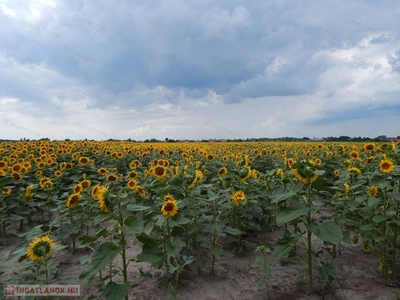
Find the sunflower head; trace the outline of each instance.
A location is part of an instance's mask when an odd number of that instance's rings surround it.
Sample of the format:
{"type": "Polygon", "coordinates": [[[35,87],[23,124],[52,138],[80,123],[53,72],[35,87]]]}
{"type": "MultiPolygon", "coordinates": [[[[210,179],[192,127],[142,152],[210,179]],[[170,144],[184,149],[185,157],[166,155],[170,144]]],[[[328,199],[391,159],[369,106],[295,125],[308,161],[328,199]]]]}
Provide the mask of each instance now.
{"type": "Polygon", "coordinates": [[[73,208],[78,204],[81,199],[82,195],[81,197],[80,193],[75,193],[71,195],[70,196],[67,200],[67,202],[66,206],[69,208],[73,208]]]}
{"type": "Polygon", "coordinates": [[[218,172],[218,176],[223,176],[227,174],[228,173],[228,169],[227,171],[226,167],[221,167],[219,171],[218,172]]]}
{"type": "Polygon", "coordinates": [[[167,201],[162,205],[161,212],[162,212],[164,216],[169,216],[173,217],[177,212],[179,209],[177,204],[176,201],[169,200],[171,201],[167,201]]]}
{"type": "Polygon", "coordinates": [[[131,189],[136,189],[134,188],[138,185],[137,184],[136,180],[132,179],[127,183],[127,186],[131,189]]]}
{"type": "Polygon", "coordinates": [[[234,193],[231,197],[231,201],[237,206],[241,205],[242,203],[246,198],[245,193],[242,191],[238,191],[234,193]]]}
{"type": "Polygon", "coordinates": [[[82,192],[83,191],[83,187],[82,184],[78,184],[74,186],[73,191],[74,194],[78,194],[82,192]]]}
{"type": "Polygon", "coordinates": [[[44,259],[46,257],[50,257],[52,253],[53,252],[51,252],[55,245],[54,241],[47,236],[44,236],[39,238],[35,238],[29,245],[27,249],[27,253],[30,260],[35,261],[44,259]]]}
{"type": "Polygon", "coordinates": [[[85,165],[90,163],[90,159],[87,157],[83,157],[85,156],[79,158],[79,164],[81,165],[85,165]]]}
{"type": "Polygon", "coordinates": [[[142,186],[138,185],[135,187],[136,192],[141,196],[144,197],[146,195],[146,191],[144,190],[142,186]]]}
{"type": "Polygon", "coordinates": [[[369,196],[373,197],[377,197],[378,193],[379,190],[377,186],[369,186],[368,192],[369,196]]]}
{"type": "Polygon", "coordinates": [[[390,160],[385,159],[380,162],[380,168],[379,168],[381,172],[385,173],[389,173],[393,171],[395,167],[394,163],[390,160]]]}
{"type": "Polygon", "coordinates": [[[151,173],[156,177],[160,179],[165,178],[166,174],[166,169],[162,166],[158,165],[156,166],[151,169],[151,173]]]}

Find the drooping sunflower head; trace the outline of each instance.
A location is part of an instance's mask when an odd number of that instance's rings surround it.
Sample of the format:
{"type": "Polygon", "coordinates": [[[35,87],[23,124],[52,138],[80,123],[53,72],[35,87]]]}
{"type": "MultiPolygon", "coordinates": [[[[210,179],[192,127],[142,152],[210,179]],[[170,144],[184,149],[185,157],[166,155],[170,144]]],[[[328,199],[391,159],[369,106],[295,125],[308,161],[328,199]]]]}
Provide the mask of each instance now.
{"type": "Polygon", "coordinates": [[[47,236],[44,236],[39,238],[35,238],[29,245],[27,249],[27,253],[30,260],[35,261],[44,259],[46,257],[50,257],[52,253],[52,249],[53,249],[55,245],[54,241],[47,236]]]}
{"type": "Polygon", "coordinates": [[[283,178],[284,177],[284,173],[282,169],[278,168],[275,173],[276,176],[280,178],[283,178]]]}
{"type": "Polygon", "coordinates": [[[351,167],[350,169],[349,167],[349,170],[351,173],[356,175],[357,176],[362,174],[361,170],[359,168],[355,167],[351,167]]]}
{"type": "Polygon", "coordinates": [[[135,187],[136,192],[141,196],[144,197],[146,195],[146,191],[144,190],[142,186],[138,185],[135,187]]]}
{"type": "Polygon", "coordinates": [[[92,198],[96,198],[99,194],[100,193],[101,187],[100,185],[97,185],[93,187],[91,193],[92,198]]]}
{"type": "Polygon", "coordinates": [[[33,185],[28,185],[30,186],[26,187],[25,192],[25,198],[26,200],[30,200],[34,195],[32,192],[33,185]]]}
{"type": "Polygon", "coordinates": [[[379,168],[381,172],[385,173],[389,173],[393,171],[395,167],[394,163],[390,160],[385,159],[380,162],[380,168],[379,168]]]}
{"type": "Polygon", "coordinates": [[[168,195],[164,196],[164,202],[172,201],[176,201],[174,197],[172,196],[174,195],[166,194],[168,195]]]}
{"type": "Polygon", "coordinates": [[[310,163],[305,161],[301,161],[303,162],[296,162],[293,166],[292,170],[291,170],[297,180],[301,182],[306,183],[309,181],[311,183],[315,181],[318,177],[318,175],[314,174],[315,167],[310,163]]]}
{"type": "Polygon", "coordinates": [[[294,166],[295,160],[292,158],[288,158],[287,160],[287,164],[289,168],[292,168],[293,164],[294,166]]]}
{"type": "Polygon", "coordinates": [[[165,216],[169,216],[173,217],[178,211],[179,209],[177,204],[176,201],[167,201],[162,205],[161,210],[162,214],[165,216]]]}
{"type": "Polygon", "coordinates": [[[374,162],[375,157],[373,156],[371,156],[367,158],[365,162],[368,164],[372,162],[373,160],[374,162]]]}
{"type": "Polygon", "coordinates": [[[103,212],[109,212],[110,210],[110,205],[108,201],[107,200],[107,192],[109,187],[107,186],[100,186],[98,196],[97,194],[99,207],[103,212]]]}
{"type": "Polygon", "coordinates": [[[336,177],[338,177],[340,174],[339,170],[335,169],[333,172],[336,177]]]}
{"type": "Polygon", "coordinates": [[[244,192],[242,191],[236,191],[231,197],[231,201],[237,206],[241,205],[242,203],[246,198],[246,196],[244,192]]]}
{"type": "Polygon", "coordinates": [[[379,190],[377,186],[369,186],[368,192],[369,196],[373,197],[377,197],[378,193],[379,190]]]}
{"type": "Polygon", "coordinates": [[[78,193],[73,193],[75,194],[70,195],[68,199],[67,198],[67,202],[66,206],[69,208],[73,208],[78,204],[81,199],[82,196],[78,193]]]}

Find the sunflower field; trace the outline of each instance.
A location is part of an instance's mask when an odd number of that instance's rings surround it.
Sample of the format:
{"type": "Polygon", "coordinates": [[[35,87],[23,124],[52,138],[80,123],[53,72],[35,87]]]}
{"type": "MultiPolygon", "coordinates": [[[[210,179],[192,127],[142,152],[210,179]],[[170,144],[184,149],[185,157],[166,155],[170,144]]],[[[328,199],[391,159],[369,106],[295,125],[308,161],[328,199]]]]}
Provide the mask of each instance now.
{"type": "Polygon", "coordinates": [[[315,282],[320,281],[328,285],[334,282],[338,271],[336,260],[345,245],[362,243],[363,251],[374,256],[384,284],[394,286],[399,285],[400,187],[400,143],[256,142],[230,143],[226,142],[204,143],[140,143],[117,141],[42,141],[0,142],[0,244],[7,245],[12,237],[18,237],[21,243],[16,245],[8,257],[2,257],[0,263],[0,276],[9,268],[20,270],[19,275],[2,283],[45,284],[59,281],[57,254],[67,252],[75,258],[74,265],[80,268],[80,275],[73,282],[96,282],[98,289],[89,299],[128,299],[130,293],[137,285],[132,273],[138,263],[145,262],[163,273],[162,280],[166,282],[166,294],[177,300],[182,272],[207,272],[212,276],[216,276],[218,261],[223,257],[237,257],[248,251],[261,253],[252,267],[258,267],[259,281],[264,288],[267,299],[278,292],[271,284],[271,271],[274,267],[268,264],[272,258],[282,260],[299,257],[304,263],[303,274],[306,279],[308,293],[313,294],[315,282]],[[266,232],[278,232],[277,241],[272,245],[263,240],[255,250],[246,248],[246,239],[266,232]],[[132,256],[128,250],[132,243],[140,244],[141,253],[132,256]]]}

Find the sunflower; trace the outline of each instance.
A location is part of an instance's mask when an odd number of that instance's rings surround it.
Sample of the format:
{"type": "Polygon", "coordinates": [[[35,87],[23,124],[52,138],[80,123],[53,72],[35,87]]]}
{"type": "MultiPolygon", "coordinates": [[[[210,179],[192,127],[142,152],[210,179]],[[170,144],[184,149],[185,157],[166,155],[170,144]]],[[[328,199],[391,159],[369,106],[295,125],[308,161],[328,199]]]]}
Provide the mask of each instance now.
{"type": "MultiPolygon", "coordinates": [[[[300,182],[307,183],[307,172],[304,172],[304,173],[298,169],[291,169],[292,173],[295,175],[296,179],[300,181],[300,182]]],[[[315,174],[312,174],[310,177],[310,174],[308,174],[310,183],[311,183],[317,179],[319,177],[315,174]]]]}
{"type": "Polygon", "coordinates": [[[354,160],[359,158],[359,153],[356,151],[351,151],[350,153],[350,157],[353,161],[354,160]]]}
{"type": "Polygon", "coordinates": [[[276,176],[280,178],[283,178],[284,177],[284,173],[282,169],[278,168],[275,173],[276,176]]]}
{"type": "Polygon", "coordinates": [[[44,169],[46,167],[46,163],[44,162],[39,162],[37,165],[38,168],[40,169],[44,169]]]}
{"type": "Polygon", "coordinates": [[[177,204],[176,201],[167,201],[162,205],[161,212],[162,212],[164,216],[169,216],[173,217],[177,212],[179,209],[177,204]]]}
{"type": "Polygon", "coordinates": [[[22,180],[22,176],[18,173],[17,172],[13,172],[11,175],[13,179],[17,181],[21,181],[22,180]]]}
{"type": "Polygon", "coordinates": [[[87,179],[83,180],[80,184],[82,185],[83,189],[86,189],[90,187],[91,183],[91,181],[87,179]]]}
{"type": "Polygon", "coordinates": [[[54,241],[47,236],[44,236],[39,238],[35,238],[29,245],[27,249],[27,252],[29,259],[33,261],[40,260],[44,259],[46,257],[50,257],[52,253],[51,252],[55,245],[54,241]]]}
{"type": "Polygon", "coordinates": [[[138,185],[135,187],[136,192],[141,196],[144,197],[146,195],[146,191],[144,190],[142,186],[138,185]]]}
{"type": "Polygon", "coordinates": [[[227,167],[221,167],[219,171],[218,172],[218,176],[221,176],[219,177],[226,175],[228,172],[226,168],[227,167]]]}
{"type": "Polygon", "coordinates": [[[238,191],[234,193],[231,197],[232,202],[237,206],[239,206],[242,202],[243,201],[246,199],[245,193],[242,191],[238,191]]]}
{"type": "Polygon", "coordinates": [[[368,190],[368,192],[369,196],[373,197],[377,197],[378,193],[378,189],[379,190],[377,186],[370,186],[368,190]]]}
{"type": "Polygon", "coordinates": [[[4,189],[6,190],[2,190],[2,194],[5,195],[9,195],[11,193],[11,189],[4,189]]]}
{"type": "Polygon", "coordinates": [[[56,177],[60,177],[62,174],[63,173],[59,170],[56,170],[54,173],[54,174],[56,177]]]}
{"type": "Polygon", "coordinates": [[[128,176],[130,179],[134,179],[138,178],[138,173],[135,171],[131,171],[128,175],[128,176]]]}
{"type": "Polygon", "coordinates": [[[385,173],[389,173],[393,171],[395,167],[394,163],[392,161],[388,160],[385,159],[380,162],[380,168],[379,168],[381,172],[385,173]]]}
{"type": "Polygon", "coordinates": [[[99,207],[103,212],[108,212],[110,211],[109,204],[106,199],[106,193],[108,190],[108,186],[101,186],[99,191],[98,196],[97,194],[99,207]]]}
{"type": "Polygon", "coordinates": [[[27,201],[31,199],[34,195],[31,191],[32,191],[33,185],[30,185],[26,188],[25,193],[25,198],[27,201]]]}
{"type": "Polygon", "coordinates": [[[368,163],[368,164],[372,162],[373,160],[374,162],[375,157],[373,156],[371,156],[366,159],[366,163],[368,163]]]}
{"type": "Polygon", "coordinates": [[[158,166],[158,165],[154,167],[151,170],[152,174],[156,177],[160,179],[164,178],[166,175],[166,169],[162,166],[158,166]]]}
{"type": "Polygon", "coordinates": [[[8,163],[4,161],[0,161],[0,169],[4,169],[7,168],[8,164],[8,163]]]}
{"type": "Polygon", "coordinates": [[[51,188],[51,187],[53,184],[50,178],[46,177],[44,177],[40,179],[39,184],[43,189],[51,188]]]}
{"type": "Polygon", "coordinates": [[[99,194],[100,193],[101,187],[100,185],[97,185],[93,187],[91,193],[92,198],[96,198],[99,194]]]}
{"type": "Polygon", "coordinates": [[[214,155],[210,154],[208,155],[207,155],[206,159],[210,161],[214,160],[215,156],[214,158],[214,155]]]}
{"type": "Polygon", "coordinates": [[[72,208],[76,206],[79,202],[80,201],[82,196],[81,197],[80,193],[75,193],[71,195],[70,195],[68,199],[67,198],[67,202],[66,206],[69,208],[72,208]]]}
{"type": "Polygon", "coordinates": [[[322,161],[320,158],[317,158],[316,157],[315,162],[317,165],[321,165],[322,161]]]}
{"type": "Polygon", "coordinates": [[[164,196],[164,202],[172,201],[176,202],[175,197],[174,199],[173,195],[167,194],[168,195],[164,196]]]}
{"type": "Polygon", "coordinates": [[[86,157],[83,156],[79,158],[79,164],[81,165],[85,165],[90,163],[90,159],[87,157],[86,157]]]}
{"type": "Polygon", "coordinates": [[[333,172],[336,177],[338,177],[340,174],[339,170],[335,169],[333,172]]]}
{"type": "Polygon", "coordinates": [[[22,166],[20,164],[16,164],[12,166],[11,171],[14,172],[19,173],[21,170],[22,166]]]}
{"type": "Polygon", "coordinates": [[[365,145],[364,148],[365,150],[370,151],[374,151],[375,149],[375,144],[373,143],[369,143],[365,145]]]}
{"type": "Polygon", "coordinates": [[[137,184],[136,180],[132,179],[127,183],[127,186],[131,189],[136,189],[134,188],[138,185],[137,184]]]}
{"type": "Polygon", "coordinates": [[[108,170],[106,168],[100,167],[102,168],[99,168],[97,172],[101,175],[104,175],[108,173],[108,170]]]}
{"type": "Polygon", "coordinates": [[[292,158],[288,158],[290,159],[287,159],[287,164],[289,168],[293,168],[292,167],[295,162],[296,161],[292,158]]]}
{"type": "Polygon", "coordinates": [[[348,171],[353,172],[358,175],[361,175],[362,173],[360,169],[356,167],[352,167],[348,169],[350,170],[348,171]]]}
{"type": "Polygon", "coordinates": [[[83,191],[83,187],[82,184],[78,184],[74,186],[73,191],[74,194],[78,194],[82,192],[83,191]]]}
{"type": "Polygon", "coordinates": [[[115,174],[111,174],[107,176],[106,180],[110,182],[116,182],[118,180],[118,176],[114,175],[115,174]]]}

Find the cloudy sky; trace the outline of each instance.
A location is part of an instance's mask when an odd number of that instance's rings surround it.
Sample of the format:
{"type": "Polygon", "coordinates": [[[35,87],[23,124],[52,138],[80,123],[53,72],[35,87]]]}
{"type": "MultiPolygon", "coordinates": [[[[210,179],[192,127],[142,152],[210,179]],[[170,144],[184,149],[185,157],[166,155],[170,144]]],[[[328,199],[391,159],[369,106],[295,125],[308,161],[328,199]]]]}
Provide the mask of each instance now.
{"type": "Polygon", "coordinates": [[[396,136],[400,135],[400,39],[398,21],[400,6],[399,0],[368,0],[348,1],[344,0],[306,1],[287,0],[261,1],[210,0],[200,1],[171,0],[167,1],[113,1],[1,0],[0,7],[0,139],[40,138],[61,139],[166,139],[182,139],[286,137],[322,137],[346,135],[356,137],[396,136]]]}

